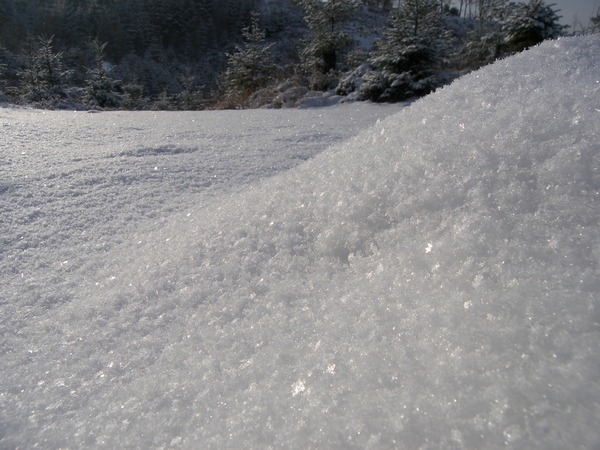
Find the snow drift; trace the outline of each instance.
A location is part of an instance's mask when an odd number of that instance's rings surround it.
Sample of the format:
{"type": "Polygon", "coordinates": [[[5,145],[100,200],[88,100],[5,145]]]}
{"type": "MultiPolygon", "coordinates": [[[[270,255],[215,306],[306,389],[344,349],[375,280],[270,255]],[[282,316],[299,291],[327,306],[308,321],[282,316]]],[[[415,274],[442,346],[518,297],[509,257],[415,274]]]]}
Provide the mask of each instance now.
{"type": "MultiPolygon", "coordinates": [[[[196,211],[161,217],[162,225],[148,232],[130,232],[108,253],[86,255],[91,261],[71,274],[68,301],[57,301],[29,322],[21,304],[19,329],[4,325],[0,402],[2,447],[89,448],[477,448],[594,448],[600,445],[600,228],[600,66],[600,36],[554,40],[473,73],[377,124],[369,130],[287,172],[252,185],[243,192],[223,194],[196,211]]],[[[4,292],[5,298],[18,305],[21,294],[4,292]]]]}

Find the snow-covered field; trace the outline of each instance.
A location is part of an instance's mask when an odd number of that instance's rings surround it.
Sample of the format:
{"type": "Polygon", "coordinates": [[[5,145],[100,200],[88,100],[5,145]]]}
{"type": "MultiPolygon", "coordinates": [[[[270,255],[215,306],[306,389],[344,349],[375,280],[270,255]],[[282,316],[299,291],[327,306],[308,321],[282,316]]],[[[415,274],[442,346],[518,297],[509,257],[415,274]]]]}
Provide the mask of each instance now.
{"type": "Polygon", "coordinates": [[[0,449],[18,448],[211,448],[598,449],[600,439],[600,36],[552,41],[471,74],[408,107],[356,104],[305,110],[174,113],[81,113],[0,108],[0,449]]]}

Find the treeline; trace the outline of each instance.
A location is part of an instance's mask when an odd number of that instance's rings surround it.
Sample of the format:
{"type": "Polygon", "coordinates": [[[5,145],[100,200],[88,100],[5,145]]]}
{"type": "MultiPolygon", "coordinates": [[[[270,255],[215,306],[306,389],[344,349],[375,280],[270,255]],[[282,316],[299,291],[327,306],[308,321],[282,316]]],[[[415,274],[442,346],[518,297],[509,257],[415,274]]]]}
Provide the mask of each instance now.
{"type": "Polygon", "coordinates": [[[308,32],[299,47],[300,62],[291,77],[287,77],[283,83],[273,83],[267,75],[278,72],[267,51],[269,47],[259,33],[257,20],[245,32],[246,43],[233,54],[228,56],[228,68],[221,77],[221,95],[232,100],[235,105],[254,107],[264,105],[278,106],[282,98],[290,100],[294,94],[307,95],[309,90],[328,91],[357,100],[370,100],[378,102],[393,102],[424,95],[464,73],[537,44],[547,39],[554,39],[564,34],[568,27],[561,25],[556,11],[542,0],[514,3],[503,0],[463,0],[456,6],[446,0],[402,0],[388,10],[389,3],[381,5],[386,14],[386,21],[378,30],[378,37],[368,49],[358,43],[358,37],[364,37],[362,26],[370,8],[354,0],[298,0],[304,11],[308,32]]]}
{"type": "Polygon", "coordinates": [[[250,12],[256,8],[256,1],[224,0],[15,0],[1,0],[0,5],[3,46],[12,51],[18,51],[27,34],[54,36],[56,45],[63,50],[79,49],[82,44],[94,38],[109,43],[106,50],[108,59],[117,61],[130,54],[144,55],[153,45],[186,57],[199,57],[205,51],[227,43],[239,33],[235,27],[242,25],[250,12]]]}
{"type": "Polygon", "coordinates": [[[138,91],[131,99],[155,99],[165,94],[179,93],[185,90],[186,77],[195,76],[197,87],[211,82],[225,63],[224,50],[231,50],[234,43],[240,40],[241,29],[249,23],[250,13],[262,5],[262,0],[0,0],[0,60],[4,85],[0,87],[5,94],[14,94],[15,90],[6,88],[19,86],[24,80],[19,75],[23,68],[32,62],[32,55],[50,42],[53,53],[59,56],[61,66],[68,71],[64,80],[69,86],[83,87],[88,79],[88,68],[94,67],[96,54],[93,42],[107,43],[103,50],[104,65],[114,78],[138,91]]]}
{"type": "Polygon", "coordinates": [[[339,94],[380,101],[392,101],[428,92],[456,75],[565,32],[552,8],[540,0],[531,0],[527,3],[510,3],[503,0],[383,0],[0,0],[0,100],[49,108],[70,107],[184,109],[199,109],[207,106],[236,107],[258,106],[272,101],[291,89],[299,96],[310,90],[336,90],[339,94]]]}

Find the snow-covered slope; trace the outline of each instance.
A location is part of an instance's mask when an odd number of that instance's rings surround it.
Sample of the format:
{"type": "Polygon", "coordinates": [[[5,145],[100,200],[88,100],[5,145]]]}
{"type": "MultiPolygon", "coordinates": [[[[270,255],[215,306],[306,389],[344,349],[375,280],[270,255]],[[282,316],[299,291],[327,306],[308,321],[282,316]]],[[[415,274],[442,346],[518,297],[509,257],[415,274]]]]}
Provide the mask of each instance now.
{"type": "MultiPolygon", "coordinates": [[[[112,155],[114,163],[82,165],[72,183],[109,173],[135,174],[137,192],[149,192],[156,217],[150,222],[136,218],[146,209],[142,194],[114,204],[114,210],[127,209],[132,219],[117,213],[102,216],[102,207],[90,205],[108,245],[87,245],[85,235],[96,229],[91,220],[78,224],[87,207],[73,200],[81,190],[90,202],[110,202],[115,192],[99,183],[75,188],[44,171],[48,165],[86,157],[86,146],[54,146],[55,154],[23,145],[29,171],[13,162],[32,182],[2,179],[2,217],[16,218],[13,189],[31,190],[31,202],[43,194],[56,199],[48,207],[73,202],[56,216],[42,205],[39,212],[8,223],[15,238],[3,237],[0,378],[0,442],[3,448],[226,448],[525,448],[530,449],[597,448],[600,444],[600,226],[600,97],[599,36],[549,42],[480,70],[423,99],[360,134],[279,175],[241,186],[234,180],[212,197],[176,187],[180,178],[187,187],[206,172],[187,162],[178,166],[177,175],[145,176],[176,148],[195,149],[191,140],[182,148],[166,140],[156,147],[136,146],[135,137],[146,132],[124,130],[114,136],[92,128],[89,140],[112,155]],[[33,234],[32,244],[20,244],[20,229],[33,234]],[[54,260],[44,250],[45,241],[58,252],[54,260]],[[143,154],[159,159],[147,166],[143,154]],[[41,230],[60,223],[49,236],[41,230]],[[74,264],[66,257],[72,244],[74,264]]],[[[272,131],[266,123],[257,125],[254,140],[272,131]]],[[[227,134],[223,139],[233,147],[246,141],[227,134]]],[[[291,156],[293,141],[274,144],[291,156]]],[[[223,115],[229,124],[252,116],[223,115]]],[[[15,112],[3,110],[2,122],[8,123],[15,112]]],[[[128,185],[111,175],[105,183],[128,185]]],[[[253,180],[270,171],[257,168],[253,180]]]]}

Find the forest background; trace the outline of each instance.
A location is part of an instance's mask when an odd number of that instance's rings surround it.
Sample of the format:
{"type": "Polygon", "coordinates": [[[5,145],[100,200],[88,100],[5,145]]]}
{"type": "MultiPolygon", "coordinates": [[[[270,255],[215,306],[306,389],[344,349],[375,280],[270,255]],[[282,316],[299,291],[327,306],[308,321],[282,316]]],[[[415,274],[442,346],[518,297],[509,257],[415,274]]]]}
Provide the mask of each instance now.
{"type": "Polygon", "coordinates": [[[293,106],[306,97],[329,95],[355,100],[398,101],[425,94],[467,72],[545,40],[576,32],[582,34],[600,32],[600,15],[591,19],[587,28],[572,31],[560,24],[558,12],[540,0],[531,0],[527,3],[510,3],[503,0],[117,0],[0,0],[0,102],[54,109],[189,109],[293,106]]]}

